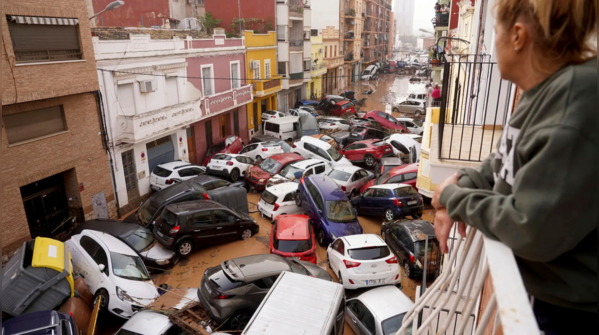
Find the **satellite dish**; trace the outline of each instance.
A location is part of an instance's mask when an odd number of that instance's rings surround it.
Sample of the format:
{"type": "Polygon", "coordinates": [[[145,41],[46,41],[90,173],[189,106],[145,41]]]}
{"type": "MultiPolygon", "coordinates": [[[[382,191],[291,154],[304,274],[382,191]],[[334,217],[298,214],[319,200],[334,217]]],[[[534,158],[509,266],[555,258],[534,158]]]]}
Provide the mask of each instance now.
{"type": "Polygon", "coordinates": [[[196,18],[186,18],[182,20],[181,20],[177,26],[177,29],[186,30],[203,30],[203,26],[200,21],[196,18]]]}

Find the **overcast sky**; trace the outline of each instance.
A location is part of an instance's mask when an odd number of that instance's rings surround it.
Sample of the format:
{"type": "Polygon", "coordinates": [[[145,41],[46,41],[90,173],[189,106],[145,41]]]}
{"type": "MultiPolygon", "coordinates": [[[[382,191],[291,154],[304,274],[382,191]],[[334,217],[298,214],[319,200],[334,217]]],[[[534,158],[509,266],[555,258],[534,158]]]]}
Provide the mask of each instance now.
{"type": "Polygon", "coordinates": [[[423,33],[418,30],[421,28],[425,29],[434,33],[434,29],[430,21],[435,17],[434,6],[437,0],[415,0],[414,28],[414,35],[419,36],[423,33]]]}

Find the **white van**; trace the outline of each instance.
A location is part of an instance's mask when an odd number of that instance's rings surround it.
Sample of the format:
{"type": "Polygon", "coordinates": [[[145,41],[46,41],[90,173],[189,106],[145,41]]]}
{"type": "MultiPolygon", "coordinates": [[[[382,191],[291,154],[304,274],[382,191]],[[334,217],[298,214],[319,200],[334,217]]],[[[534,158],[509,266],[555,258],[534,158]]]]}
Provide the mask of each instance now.
{"type": "Polygon", "coordinates": [[[295,116],[287,116],[282,118],[270,119],[264,121],[264,135],[269,135],[287,141],[291,141],[296,138],[299,128],[299,117],[295,116]]]}
{"type": "Polygon", "coordinates": [[[344,331],[345,303],[344,288],[340,284],[298,274],[290,272],[282,272],[248,323],[241,335],[276,335],[291,334],[314,335],[342,335],[344,331]]]}
{"type": "Polygon", "coordinates": [[[364,80],[372,80],[377,78],[378,77],[377,73],[378,71],[378,67],[375,65],[370,65],[364,70],[361,76],[361,79],[364,80]]]}

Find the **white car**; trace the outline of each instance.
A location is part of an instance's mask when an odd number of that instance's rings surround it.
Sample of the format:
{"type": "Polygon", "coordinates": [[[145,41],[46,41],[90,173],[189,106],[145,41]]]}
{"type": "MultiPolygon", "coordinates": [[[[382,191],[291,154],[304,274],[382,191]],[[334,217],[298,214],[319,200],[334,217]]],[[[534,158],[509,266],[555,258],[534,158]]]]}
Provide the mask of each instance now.
{"type": "Polygon", "coordinates": [[[404,126],[410,131],[410,133],[421,136],[423,133],[423,127],[420,125],[416,124],[416,122],[411,118],[397,118],[397,121],[401,123],[404,126]]]}
{"type": "Polygon", "coordinates": [[[389,144],[393,147],[393,151],[395,155],[403,154],[409,156],[409,163],[415,163],[419,161],[420,157],[421,144],[419,143],[409,135],[403,134],[394,134],[385,139],[385,142],[389,144]]]}
{"type": "Polygon", "coordinates": [[[168,187],[174,184],[178,181],[191,179],[206,172],[206,168],[181,161],[177,161],[173,162],[165,163],[156,166],[150,175],[150,186],[153,191],[159,191],[168,187]]]}
{"type": "Polygon", "coordinates": [[[330,164],[320,159],[306,159],[291,164],[282,169],[279,173],[274,176],[267,182],[267,186],[277,185],[285,182],[294,181],[302,178],[296,178],[296,174],[299,173],[303,177],[315,174],[325,174],[332,170],[331,169],[330,164]]]}
{"type": "Polygon", "coordinates": [[[287,114],[290,116],[296,116],[296,117],[308,115],[312,115],[313,110],[308,110],[304,108],[300,107],[299,109],[290,109],[287,114]]]}
{"type": "Polygon", "coordinates": [[[342,165],[334,168],[327,174],[351,199],[359,194],[361,187],[374,178],[374,174],[362,168],[352,165],[342,165]]]}
{"type": "Polygon", "coordinates": [[[83,230],[80,234],[74,235],[66,243],[71,254],[74,270],[82,276],[89,289],[95,296],[96,302],[101,295],[102,297],[101,309],[123,318],[129,318],[136,312],[155,301],[160,296],[142,260],[136,251],[123,242],[109,234],[90,230],[83,230]]]}
{"type": "Polygon", "coordinates": [[[347,131],[350,127],[351,126],[351,122],[350,121],[343,118],[337,117],[326,117],[318,120],[318,125],[321,130],[347,131]]]}
{"type": "Polygon", "coordinates": [[[420,135],[412,134],[403,134],[414,140],[418,143],[421,144],[422,142],[422,138],[424,138],[420,135]]]}
{"type": "Polygon", "coordinates": [[[248,145],[241,150],[239,154],[250,158],[256,161],[261,161],[273,155],[278,154],[290,152],[291,148],[288,144],[283,141],[271,141],[269,142],[263,142],[251,144],[248,145]]]}
{"type": "MultiPolygon", "coordinates": [[[[352,329],[356,335],[388,335],[395,334],[402,326],[407,312],[413,308],[414,304],[397,286],[384,286],[372,289],[359,294],[348,299],[346,303],[345,316],[345,321],[352,329]]],[[[412,327],[410,326],[406,329],[406,334],[412,334],[412,327]]]]}
{"type": "Polygon", "coordinates": [[[235,182],[245,175],[248,168],[254,165],[254,159],[240,154],[217,154],[212,158],[207,166],[206,172],[211,175],[224,176],[231,179],[231,181],[235,182]]]}
{"type": "Polygon", "coordinates": [[[398,104],[393,106],[392,111],[396,113],[416,114],[416,116],[425,115],[426,113],[426,105],[424,100],[420,100],[408,99],[398,104]]]}
{"type": "Polygon", "coordinates": [[[322,159],[333,167],[341,165],[352,165],[350,161],[342,155],[333,147],[329,144],[313,137],[305,136],[292,146],[291,152],[297,153],[306,158],[322,159]]]}
{"type": "Polygon", "coordinates": [[[387,285],[394,285],[401,282],[401,276],[400,267],[397,259],[383,240],[378,235],[370,234],[363,234],[359,235],[353,235],[337,238],[327,249],[327,258],[329,266],[338,277],[339,283],[343,285],[345,289],[354,289],[387,285]]]}
{"type": "Polygon", "coordinates": [[[126,322],[115,335],[130,335],[134,334],[155,335],[180,335],[185,334],[181,328],[171,322],[170,321],[167,315],[148,310],[144,310],[137,313],[131,317],[131,319],[126,322]]]}
{"type": "Polygon", "coordinates": [[[262,118],[261,116],[262,121],[267,121],[265,120],[272,119],[285,117],[288,116],[284,113],[276,111],[268,110],[264,111],[262,111],[262,118]]]}
{"type": "Polygon", "coordinates": [[[266,217],[273,221],[278,215],[287,214],[300,214],[304,213],[303,208],[296,205],[294,198],[294,196],[298,188],[298,183],[290,182],[280,184],[266,188],[262,195],[257,207],[262,217],[266,217]]]}

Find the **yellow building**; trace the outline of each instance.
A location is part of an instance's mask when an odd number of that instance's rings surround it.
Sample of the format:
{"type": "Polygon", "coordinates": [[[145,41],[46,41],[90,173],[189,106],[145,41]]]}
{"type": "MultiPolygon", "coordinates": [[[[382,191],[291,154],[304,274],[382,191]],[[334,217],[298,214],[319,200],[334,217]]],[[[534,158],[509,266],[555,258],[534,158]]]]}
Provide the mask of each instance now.
{"type": "Polygon", "coordinates": [[[247,82],[253,85],[254,100],[248,106],[248,121],[249,137],[251,138],[261,132],[261,112],[267,110],[277,110],[277,104],[276,93],[282,91],[282,77],[277,74],[277,46],[276,31],[271,31],[266,34],[258,34],[251,31],[244,31],[245,44],[247,49],[246,54],[246,73],[247,82]]]}
{"type": "Polygon", "coordinates": [[[323,77],[327,72],[327,66],[328,62],[324,60],[324,50],[323,52],[324,45],[322,36],[311,36],[311,57],[312,61],[311,66],[311,73],[312,79],[308,87],[308,96],[310,99],[314,96],[316,99],[320,99],[323,95],[323,77]]]}

